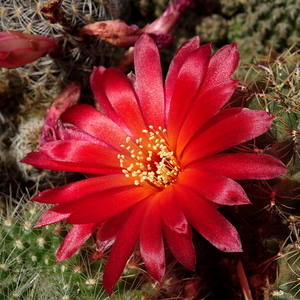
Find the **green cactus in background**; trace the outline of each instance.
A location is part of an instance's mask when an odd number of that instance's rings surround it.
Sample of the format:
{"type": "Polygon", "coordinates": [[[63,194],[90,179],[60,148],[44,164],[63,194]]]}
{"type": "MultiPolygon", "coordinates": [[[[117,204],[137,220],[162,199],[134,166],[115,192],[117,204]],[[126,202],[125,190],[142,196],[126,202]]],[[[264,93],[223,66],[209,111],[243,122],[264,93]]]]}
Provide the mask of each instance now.
{"type": "Polygon", "coordinates": [[[300,104],[299,100],[300,96],[300,57],[298,52],[292,52],[288,50],[283,54],[273,58],[272,54],[259,64],[253,67],[248,74],[246,79],[248,82],[249,92],[254,98],[250,96],[251,102],[248,106],[253,109],[262,109],[268,111],[276,117],[272,127],[268,134],[267,143],[272,139],[272,144],[268,146],[268,152],[282,159],[283,161],[290,169],[289,177],[294,180],[299,181],[300,163],[299,151],[300,151],[299,139],[300,131],[300,104]]]}
{"type": "MultiPolygon", "coordinates": [[[[297,50],[300,45],[299,27],[300,23],[300,8],[298,0],[281,0],[267,1],[251,0],[247,1],[243,0],[218,0],[220,1],[211,0],[205,1],[197,0],[195,9],[190,11],[180,23],[174,35],[178,37],[177,46],[182,42],[181,38],[185,37],[189,38],[194,35],[199,35],[202,43],[206,43],[213,42],[215,46],[220,47],[227,43],[237,42],[240,50],[243,54],[241,59],[243,63],[252,63],[255,58],[259,55],[267,55],[271,50],[278,53],[282,53],[286,49],[292,47],[297,50]]],[[[168,2],[169,1],[140,0],[137,5],[141,13],[148,21],[162,14],[168,2]]]]}
{"type": "MultiPolygon", "coordinates": [[[[299,27],[300,22],[299,11],[300,10],[299,1],[295,0],[258,1],[254,0],[248,1],[238,0],[237,3],[242,9],[228,21],[228,38],[229,42],[237,42],[240,49],[249,62],[259,54],[265,55],[271,50],[280,53],[286,49],[292,47],[299,48],[300,44],[299,27]]],[[[227,4],[223,1],[225,5],[227,4]]]]}
{"type": "Polygon", "coordinates": [[[227,20],[219,14],[213,14],[209,16],[200,17],[198,25],[195,28],[196,34],[200,36],[201,38],[201,43],[218,43],[226,41],[227,37],[227,20]]]}
{"type": "MultiPolygon", "coordinates": [[[[277,57],[271,54],[267,57],[257,60],[261,63],[247,68],[248,72],[237,93],[233,98],[233,105],[240,105],[255,109],[265,110],[276,117],[271,128],[267,133],[252,141],[237,147],[238,151],[268,153],[279,158],[286,164],[290,171],[286,174],[268,182],[262,181],[245,183],[245,188],[253,204],[252,208],[241,211],[243,217],[253,219],[246,222],[252,226],[256,236],[260,237],[256,242],[262,248],[262,252],[269,253],[264,259],[268,262],[271,271],[271,267],[276,259],[279,274],[273,286],[273,299],[299,299],[300,283],[295,281],[295,277],[300,271],[298,267],[300,260],[295,258],[300,253],[298,247],[300,241],[299,237],[300,221],[300,100],[300,71],[299,67],[300,59],[299,52],[288,50],[277,57]]],[[[249,241],[245,237],[244,249],[247,256],[247,246],[249,241]]],[[[244,235],[249,234],[246,230],[242,235],[242,240],[244,235]]]]}

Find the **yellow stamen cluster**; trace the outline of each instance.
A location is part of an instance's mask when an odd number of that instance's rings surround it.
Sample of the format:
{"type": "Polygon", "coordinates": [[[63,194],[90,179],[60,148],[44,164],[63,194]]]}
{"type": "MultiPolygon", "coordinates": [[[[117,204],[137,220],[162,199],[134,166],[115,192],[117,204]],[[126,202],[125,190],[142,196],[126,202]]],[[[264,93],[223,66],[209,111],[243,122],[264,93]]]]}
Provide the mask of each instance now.
{"type": "Polygon", "coordinates": [[[126,177],[134,177],[134,185],[143,185],[162,189],[176,182],[180,169],[178,162],[173,153],[169,148],[166,139],[166,129],[159,127],[156,131],[153,126],[149,126],[149,130],[142,130],[143,137],[133,140],[129,137],[126,138],[126,145],[120,145],[129,152],[129,155],[118,154],[121,168],[123,168],[123,172],[126,177]]]}

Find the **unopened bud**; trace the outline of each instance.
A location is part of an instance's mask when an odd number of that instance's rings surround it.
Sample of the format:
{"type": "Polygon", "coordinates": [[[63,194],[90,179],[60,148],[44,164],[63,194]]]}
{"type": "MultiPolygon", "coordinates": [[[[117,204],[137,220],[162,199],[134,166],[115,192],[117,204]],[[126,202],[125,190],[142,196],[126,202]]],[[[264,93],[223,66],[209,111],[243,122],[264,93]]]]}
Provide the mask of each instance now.
{"type": "Polygon", "coordinates": [[[57,51],[58,47],[57,41],[40,35],[29,34],[23,33],[16,31],[9,31],[5,32],[0,32],[0,67],[5,68],[16,68],[32,62],[45,55],[57,51]]]}

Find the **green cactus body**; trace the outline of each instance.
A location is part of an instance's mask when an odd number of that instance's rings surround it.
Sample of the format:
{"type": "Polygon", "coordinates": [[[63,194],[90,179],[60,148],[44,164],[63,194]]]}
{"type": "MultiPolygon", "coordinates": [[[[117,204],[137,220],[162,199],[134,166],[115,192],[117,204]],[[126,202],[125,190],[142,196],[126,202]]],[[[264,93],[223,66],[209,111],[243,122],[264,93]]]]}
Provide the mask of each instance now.
{"type": "Polygon", "coordinates": [[[219,14],[211,14],[213,15],[201,17],[195,29],[197,35],[199,35],[201,39],[201,43],[219,43],[226,40],[227,36],[227,20],[219,14]]]}
{"type": "Polygon", "coordinates": [[[300,250],[299,245],[295,244],[294,245],[290,244],[290,245],[286,246],[277,261],[278,265],[278,276],[273,286],[273,300],[287,300],[300,299],[300,250]]]}
{"type": "MultiPolygon", "coordinates": [[[[54,265],[55,253],[62,241],[64,236],[67,232],[67,227],[63,224],[50,225],[43,228],[35,229],[33,227],[36,222],[39,215],[45,209],[44,205],[29,202],[25,203],[22,201],[14,208],[10,207],[7,214],[1,216],[0,239],[0,299],[10,299],[39,300],[43,299],[84,300],[108,299],[109,298],[102,286],[102,279],[105,254],[101,260],[95,254],[95,243],[91,240],[77,253],[67,260],[54,265]]],[[[112,299],[132,299],[132,295],[141,295],[142,291],[138,289],[133,291],[127,291],[134,282],[139,282],[138,277],[140,272],[139,268],[130,269],[126,268],[122,279],[114,292],[112,299]]]]}
{"type": "Polygon", "coordinates": [[[300,58],[298,52],[291,53],[290,50],[286,52],[274,59],[270,57],[254,68],[252,74],[253,78],[247,77],[252,83],[251,89],[255,96],[255,100],[251,100],[250,108],[257,109],[262,109],[268,111],[276,117],[269,133],[274,142],[270,145],[269,150],[272,154],[282,159],[286,165],[290,168],[289,178],[299,182],[299,176],[300,166],[299,162],[300,146],[300,101],[300,70],[299,66],[300,58]]]}
{"type": "Polygon", "coordinates": [[[278,268],[278,275],[273,287],[273,300],[294,299],[300,299],[300,282],[296,274],[300,274],[299,244],[300,198],[300,100],[300,78],[299,67],[300,57],[299,53],[288,50],[278,56],[270,55],[259,60],[259,64],[251,66],[245,78],[245,85],[246,93],[242,105],[254,109],[264,110],[275,116],[271,129],[265,134],[245,145],[239,146],[239,150],[252,151],[270,154],[281,159],[290,171],[280,177],[267,182],[261,181],[248,184],[247,191],[254,205],[253,209],[255,216],[262,216],[254,222],[254,226],[258,226],[261,237],[260,242],[265,250],[274,256],[270,258],[270,262],[274,261],[275,256],[278,268]]]}

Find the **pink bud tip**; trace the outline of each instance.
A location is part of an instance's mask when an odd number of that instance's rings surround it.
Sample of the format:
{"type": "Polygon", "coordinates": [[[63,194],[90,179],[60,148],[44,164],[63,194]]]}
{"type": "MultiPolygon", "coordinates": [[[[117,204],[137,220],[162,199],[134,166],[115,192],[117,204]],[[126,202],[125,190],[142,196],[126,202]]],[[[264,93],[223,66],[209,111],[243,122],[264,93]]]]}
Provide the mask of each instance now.
{"type": "Polygon", "coordinates": [[[113,45],[120,47],[129,47],[135,44],[135,43],[143,32],[144,31],[135,25],[128,25],[124,22],[120,20],[110,20],[106,21],[102,21],[87,25],[83,27],[80,31],[81,35],[89,35],[96,36],[101,39],[113,45]]]}
{"type": "Polygon", "coordinates": [[[47,110],[46,116],[42,130],[41,137],[39,142],[40,146],[44,145],[46,143],[56,140],[56,128],[57,122],[61,115],[70,107],[74,105],[78,102],[80,95],[80,86],[74,83],[71,83],[64,89],[60,95],[56,98],[51,106],[47,110]]]}

